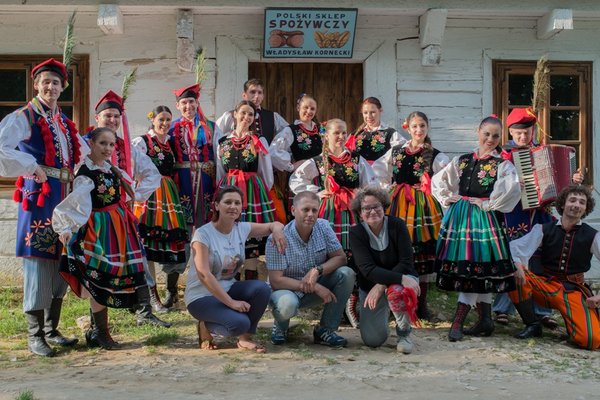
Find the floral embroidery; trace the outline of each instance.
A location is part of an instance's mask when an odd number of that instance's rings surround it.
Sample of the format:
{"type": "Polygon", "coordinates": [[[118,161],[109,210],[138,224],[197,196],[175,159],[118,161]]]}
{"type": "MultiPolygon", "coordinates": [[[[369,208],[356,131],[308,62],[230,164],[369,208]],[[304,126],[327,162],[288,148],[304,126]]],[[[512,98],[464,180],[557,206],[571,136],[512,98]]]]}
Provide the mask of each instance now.
{"type": "Polygon", "coordinates": [[[253,147],[252,140],[248,140],[240,149],[234,149],[234,145],[230,139],[221,144],[219,154],[223,164],[227,168],[230,162],[233,150],[241,151],[240,153],[243,159],[239,161],[242,165],[244,163],[251,164],[256,160],[257,156],[257,152],[253,147]]]}
{"type": "Polygon", "coordinates": [[[497,173],[497,169],[498,161],[493,159],[488,161],[486,164],[480,165],[480,169],[477,175],[478,179],[479,177],[479,182],[482,187],[487,187],[494,184],[496,180],[495,178],[497,173]]]}
{"type": "Polygon", "coordinates": [[[297,134],[296,139],[298,146],[298,148],[304,151],[311,150],[312,140],[309,134],[305,131],[301,129],[298,130],[298,136],[297,134]]]}
{"type": "Polygon", "coordinates": [[[115,195],[117,194],[117,190],[115,188],[115,184],[112,178],[102,173],[102,174],[97,175],[96,181],[97,189],[97,198],[101,201],[103,205],[112,204],[116,201],[115,195]]]}
{"type": "Polygon", "coordinates": [[[413,166],[413,173],[416,177],[420,177],[423,175],[424,171],[423,165],[424,159],[422,155],[419,155],[419,156],[415,158],[415,162],[413,166]]]}
{"type": "Polygon", "coordinates": [[[396,155],[392,160],[393,170],[393,174],[395,175],[399,174],[400,171],[402,167],[404,159],[406,155],[402,152],[396,155]]]}
{"type": "Polygon", "coordinates": [[[52,254],[56,253],[56,244],[59,236],[53,231],[51,220],[47,218],[43,223],[42,220],[36,220],[32,221],[32,225],[29,227],[34,231],[26,232],[24,239],[26,246],[34,248],[41,252],[46,252],[52,254]]]}
{"type": "Polygon", "coordinates": [[[386,138],[386,133],[381,131],[369,132],[364,131],[357,135],[356,146],[356,150],[363,154],[363,146],[364,142],[367,142],[370,148],[369,150],[375,153],[379,153],[385,150],[386,138]]]}

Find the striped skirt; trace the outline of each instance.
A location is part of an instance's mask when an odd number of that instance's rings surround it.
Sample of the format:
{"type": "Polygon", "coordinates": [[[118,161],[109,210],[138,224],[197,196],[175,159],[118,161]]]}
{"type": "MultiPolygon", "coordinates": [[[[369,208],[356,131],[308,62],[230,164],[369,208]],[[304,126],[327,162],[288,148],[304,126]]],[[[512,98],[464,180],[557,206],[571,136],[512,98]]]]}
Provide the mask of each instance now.
{"type": "Polygon", "coordinates": [[[511,259],[507,237],[503,224],[502,216],[493,211],[484,211],[476,205],[471,204],[466,200],[462,199],[451,205],[443,219],[437,244],[435,265],[437,273],[437,285],[440,289],[471,293],[496,293],[512,291],[515,287],[514,274],[515,268],[511,259]]]}
{"type": "Polygon", "coordinates": [[[355,224],[358,220],[355,215],[351,212],[349,208],[341,205],[339,200],[335,198],[340,195],[335,192],[332,196],[322,199],[319,212],[319,217],[328,220],[343,248],[346,252],[347,256],[351,256],[350,250],[349,231],[350,227],[355,224]]]}
{"type": "Polygon", "coordinates": [[[75,293],[81,297],[81,286],[87,289],[93,298],[100,304],[115,308],[129,308],[135,305],[138,301],[135,289],[146,285],[143,261],[143,249],[135,226],[133,214],[124,210],[118,203],[99,210],[93,210],[87,224],[81,227],[68,244],[66,262],[61,263],[61,272],[75,293]]]}
{"type": "Polygon", "coordinates": [[[403,219],[406,224],[412,243],[414,255],[414,264],[420,276],[432,274],[435,272],[434,263],[436,256],[436,245],[439,234],[442,217],[442,211],[439,204],[432,195],[427,194],[408,185],[400,185],[392,192],[391,205],[387,214],[403,219]]]}
{"type": "Polygon", "coordinates": [[[163,176],[159,187],[146,202],[135,202],[134,214],[139,218],[139,230],[147,255],[147,259],[164,264],[178,264],[186,261],[185,245],[188,239],[188,234],[185,214],[180,202],[178,189],[172,178],[163,176]]]}
{"type": "Polygon", "coordinates": [[[256,223],[269,223],[275,221],[274,205],[269,192],[264,184],[262,178],[255,173],[244,173],[243,177],[239,173],[235,174],[229,174],[223,177],[219,183],[219,186],[226,185],[231,185],[239,187],[244,194],[241,221],[256,223]]]}

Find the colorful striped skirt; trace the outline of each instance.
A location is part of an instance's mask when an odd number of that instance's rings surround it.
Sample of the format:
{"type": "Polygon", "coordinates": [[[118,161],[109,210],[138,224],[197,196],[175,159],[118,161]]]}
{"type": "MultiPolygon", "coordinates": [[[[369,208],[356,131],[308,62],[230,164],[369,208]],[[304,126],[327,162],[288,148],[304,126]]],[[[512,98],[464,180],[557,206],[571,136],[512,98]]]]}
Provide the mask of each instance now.
{"type": "Polygon", "coordinates": [[[391,194],[391,205],[387,214],[403,219],[406,224],[412,243],[414,255],[414,264],[420,276],[432,274],[435,272],[434,263],[436,256],[436,245],[439,234],[442,218],[442,212],[441,207],[432,195],[428,194],[409,185],[399,185],[391,194]]]}
{"type": "Polygon", "coordinates": [[[347,255],[351,257],[350,249],[349,230],[352,225],[355,225],[358,219],[350,209],[349,204],[354,195],[351,189],[344,188],[338,193],[333,193],[330,197],[322,198],[319,213],[319,217],[328,220],[347,255]]]}
{"type": "Polygon", "coordinates": [[[507,237],[503,224],[503,216],[493,211],[484,211],[476,205],[470,204],[468,200],[462,199],[450,206],[442,221],[439,238],[437,243],[435,267],[438,274],[436,284],[440,289],[471,293],[494,293],[507,292],[515,289],[514,273],[515,268],[511,259],[507,237]]]}
{"type": "Polygon", "coordinates": [[[223,177],[219,183],[219,186],[226,185],[231,185],[236,186],[241,189],[244,195],[243,200],[243,205],[241,221],[256,223],[269,223],[275,221],[274,206],[273,201],[261,177],[255,173],[249,172],[231,172],[227,175],[223,177]]]}
{"type": "Polygon", "coordinates": [[[139,219],[139,232],[144,244],[148,260],[166,264],[178,264],[186,261],[185,245],[188,239],[188,233],[185,214],[180,202],[178,189],[171,177],[163,176],[159,187],[146,202],[135,202],[134,213],[139,219]]]}
{"type": "Polygon", "coordinates": [[[135,289],[146,285],[146,281],[143,261],[143,249],[137,231],[132,213],[124,210],[119,203],[99,210],[93,210],[87,224],[81,227],[68,244],[66,262],[61,263],[61,272],[75,293],[81,297],[81,287],[85,288],[98,303],[112,308],[129,308],[135,305],[138,300],[135,289]]]}

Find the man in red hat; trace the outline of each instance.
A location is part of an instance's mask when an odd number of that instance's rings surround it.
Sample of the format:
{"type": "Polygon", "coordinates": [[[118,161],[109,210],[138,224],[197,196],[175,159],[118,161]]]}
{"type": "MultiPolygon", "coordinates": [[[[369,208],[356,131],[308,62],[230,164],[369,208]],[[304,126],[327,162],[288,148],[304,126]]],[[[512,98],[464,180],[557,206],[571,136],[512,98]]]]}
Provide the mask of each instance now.
{"type": "MultiPolygon", "coordinates": [[[[505,147],[507,156],[512,160],[512,150],[516,148],[530,147],[534,146],[534,131],[537,118],[531,109],[525,108],[515,108],[510,113],[506,122],[512,139],[505,147]]],[[[550,208],[545,206],[534,209],[524,210],[520,201],[512,212],[504,214],[509,240],[515,240],[527,234],[536,225],[550,222],[554,219],[550,208]]],[[[554,330],[557,326],[557,322],[552,318],[552,310],[535,304],[531,298],[527,301],[516,306],[518,312],[525,323],[527,327],[514,337],[524,339],[535,336],[541,336],[541,329],[542,325],[554,330]],[[534,313],[529,312],[534,309],[534,313]]],[[[514,309],[507,293],[496,295],[492,311],[496,314],[496,322],[504,324],[508,323],[508,316],[514,309]]],[[[532,271],[538,271],[541,254],[538,250],[531,259],[529,265],[532,271]]],[[[578,172],[572,176],[573,183],[582,183],[583,175],[578,172]]]]}
{"type": "Polygon", "coordinates": [[[89,148],[79,135],[73,122],[62,113],[56,102],[67,85],[68,75],[65,64],[49,58],[32,69],[33,85],[38,94],[27,105],[6,116],[0,124],[0,175],[18,177],[13,199],[19,203],[18,211],[16,257],[23,257],[24,279],[23,307],[28,323],[28,348],[32,353],[42,356],[54,356],[54,349],[48,345],[73,346],[78,340],[65,338],[58,330],[63,298],[66,293],[67,285],[59,273],[59,258],[62,246],[51,226],[52,213],[57,204],[68,194],[75,168],[89,152],[89,148]]]}
{"type": "MultiPolygon", "coordinates": [[[[139,151],[136,147],[131,145],[125,113],[124,101],[121,96],[109,89],[95,105],[95,118],[98,127],[105,127],[117,132],[117,140],[112,162],[138,182],[148,182],[148,184],[136,184],[136,201],[145,201],[160,185],[161,175],[152,161],[146,154],[139,151]],[[151,179],[143,179],[147,177],[151,179]]],[[[170,327],[171,325],[155,316],[152,312],[152,301],[153,293],[152,288],[156,286],[151,274],[149,273],[147,261],[144,257],[144,264],[148,286],[138,290],[138,305],[135,310],[138,325],[147,323],[158,326],[170,327]]]]}
{"type": "MultiPolygon", "coordinates": [[[[181,113],[181,117],[174,120],[169,134],[171,138],[176,161],[175,168],[177,172],[176,180],[179,188],[180,200],[190,232],[191,238],[194,227],[199,227],[209,221],[210,207],[214,191],[216,170],[214,161],[213,144],[213,138],[221,136],[221,132],[213,121],[208,120],[201,109],[199,101],[200,93],[200,84],[195,84],[172,91],[176,97],[176,108],[181,113]]],[[[185,271],[186,264],[166,264],[160,265],[167,276],[167,294],[164,303],[166,307],[172,307],[178,300],[178,284],[179,275],[185,271]]]]}

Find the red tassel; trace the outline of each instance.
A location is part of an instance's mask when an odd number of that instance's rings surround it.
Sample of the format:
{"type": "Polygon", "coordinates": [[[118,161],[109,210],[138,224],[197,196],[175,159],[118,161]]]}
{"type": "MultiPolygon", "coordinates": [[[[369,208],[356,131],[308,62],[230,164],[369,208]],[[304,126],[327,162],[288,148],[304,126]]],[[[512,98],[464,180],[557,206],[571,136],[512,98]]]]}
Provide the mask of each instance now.
{"type": "Polygon", "coordinates": [[[38,207],[44,207],[45,203],[45,198],[50,195],[51,189],[50,185],[47,181],[43,183],[42,184],[41,191],[38,197],[37,203],[36,203],[38,207]]]}
{"type": "Polygon", "coordinates": [[[19,176],[15,184],[16,188],[13,194],[13,200],[18,203],[22,201],[22,190],[24,183],[24,178],[21,176],[19,176]]]}
{"type": "Polygon", "coordinates": [[[22,201],[22,209],[25,211],[29,211],[29,201],[27,197],[24,197],[22,201]]]}
{"type": "Polygon", "coordinates": [[[45,204],[45,195],[43,193],[39,193],[38,198],[36,204],[38,207],[42,207],[43,208],[45,204]]]}

